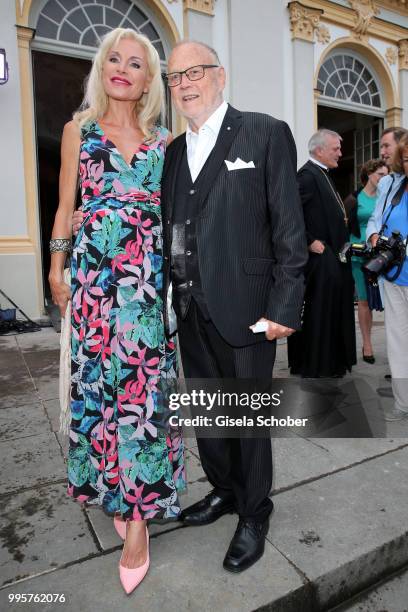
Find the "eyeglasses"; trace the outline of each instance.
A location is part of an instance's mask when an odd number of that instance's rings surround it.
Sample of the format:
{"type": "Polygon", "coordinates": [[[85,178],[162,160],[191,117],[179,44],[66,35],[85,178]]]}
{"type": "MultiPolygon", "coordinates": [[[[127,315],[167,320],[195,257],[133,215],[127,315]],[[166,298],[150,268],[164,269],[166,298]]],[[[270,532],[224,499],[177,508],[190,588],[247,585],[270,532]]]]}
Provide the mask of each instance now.
{"type": "Polygon", "coordinates": [[[183,71],[170,73],[165,76],[169,87],[174,87],[180,85],[182,80],[182,76],[184,73],[190,81],[194,81],[202,79],[205,75],[205,69],[219,67],[218,65],[197,65],[183,71]]]}

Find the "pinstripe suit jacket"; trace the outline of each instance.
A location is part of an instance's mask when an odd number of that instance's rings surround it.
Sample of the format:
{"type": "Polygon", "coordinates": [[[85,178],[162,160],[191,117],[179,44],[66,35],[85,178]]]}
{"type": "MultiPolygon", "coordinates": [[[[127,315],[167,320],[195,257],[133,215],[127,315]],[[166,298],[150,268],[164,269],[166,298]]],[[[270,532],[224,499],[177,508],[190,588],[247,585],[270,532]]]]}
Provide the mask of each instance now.
{"type": "MultiPolygon", "coordinates": [[[[296,329],[300,328],[300,314],[303,302],[304,286],[303,269],[307,260],[307,254],[304,221],[296,180],[296,150],[292,135],[286,124],[267,115],[239,111],[229,106],[207,169],[207,180],[200,192],[200,212],[196,221],[198,257],[202,286],[212,321],[223,338],[233,346],[245,346],[264,339],[264,334],[255,335],[247,328],[262,317],[296,329]],[[254,161],[255,168],[228,171],[225,160],[235,161],[237,157],[247,162],[254,161]]],[[[164,291],[166,292],[170,279],[171,227],[174,210],[177,205],[176,180],[185,145],[185,133],[171,143],[166,154],[162,183],[164,259],[164,291]]]]}

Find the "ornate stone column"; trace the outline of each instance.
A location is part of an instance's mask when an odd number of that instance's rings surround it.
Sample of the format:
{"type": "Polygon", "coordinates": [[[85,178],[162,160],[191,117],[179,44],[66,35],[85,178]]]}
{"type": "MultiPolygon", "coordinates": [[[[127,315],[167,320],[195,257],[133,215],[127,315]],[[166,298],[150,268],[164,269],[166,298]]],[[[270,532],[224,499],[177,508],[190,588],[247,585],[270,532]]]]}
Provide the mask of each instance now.
{"type": "Polygon", "coordinates": [[[23,238],[19,252],[34,253],[35,257],[37,277],[37,287],[39,304],[38,306],[40,313],[43,309],[42,296],[43,294],[41,256],[39,226],[36,151],[34,105],[31,64],[30,44],[34,34],[34,30],[30,28],[19,25],[16,25],[19,56],[22,119],[23,141],[24,176],[26,199],[27,229],[28,236],[23,238]]]}
{"type": "Polygon", "coordinates": [[[315,30],[320,26],[320,18],[324,11],[319,9],[314,9],[304,5],[297,1],[293,1],[288,4],[290,15],[290,24],[292,35],[292,39],[298,40],[302,40],[310,42],[314,42],[314,36],[315,30]]]}
{"type": "Polygon", "coordinates": [[[408,39],[404,39],[399,41],[399,73],[400,83],[401,105],[403,110],[401,119],[402,127],[408,128],[408,39]]]}
{"type": "Polygon", "coordinates": [[[298,152],[298,163],[303,164],[308,158],[307,142],[315,129],[315,122],[316,106],[314,90],[314,51],[313,47],[315,32],[319,27],[323,11],[319,9],[313,9],[298,2],[299,1],[289,2],[288,7],[293,46],[294,113],[295,124],[294,129],[298,152]]]}

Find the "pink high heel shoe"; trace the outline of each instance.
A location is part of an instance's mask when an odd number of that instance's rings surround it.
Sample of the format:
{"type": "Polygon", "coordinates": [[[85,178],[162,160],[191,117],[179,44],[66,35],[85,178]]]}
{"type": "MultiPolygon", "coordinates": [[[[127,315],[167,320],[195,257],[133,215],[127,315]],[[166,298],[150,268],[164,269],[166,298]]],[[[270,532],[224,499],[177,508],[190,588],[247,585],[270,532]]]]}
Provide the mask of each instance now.
{"type": "Polygon", "coordinates": [[[140,584],[146,575],[149,568],[150,563],[149,548],[149,535],[147,527],[146,528],[147,554],[145,563],[143,565],[136,568],[127,568],[121,565],[119,561],[119,574],[121,583],[125,591],[128,595],[140,584]]]}
{"type": "Polygon", "coordinates": [[[126,522],[125,520],[121,520],[117,515],[115,515],[113,521],[115,529],[121,539],[124,540],[126,539],[126,522]]]}

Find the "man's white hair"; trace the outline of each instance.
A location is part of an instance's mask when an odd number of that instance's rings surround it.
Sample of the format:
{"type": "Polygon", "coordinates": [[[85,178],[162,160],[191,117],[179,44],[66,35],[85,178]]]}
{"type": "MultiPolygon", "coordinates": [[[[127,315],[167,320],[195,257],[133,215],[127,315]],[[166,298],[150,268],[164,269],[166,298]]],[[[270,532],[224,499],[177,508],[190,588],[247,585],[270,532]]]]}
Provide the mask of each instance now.
{"type": "Polygon", "coordinates": [[[342,142],[342,137],[336,132],[328,129],[322,128],[313,134],[309,141],[308,146],[308,150],[310,154],[314,153],[317,148],[322,148],[326,146],[327,142],[327,137],[332,137],[337,138],[342,142]]]}

